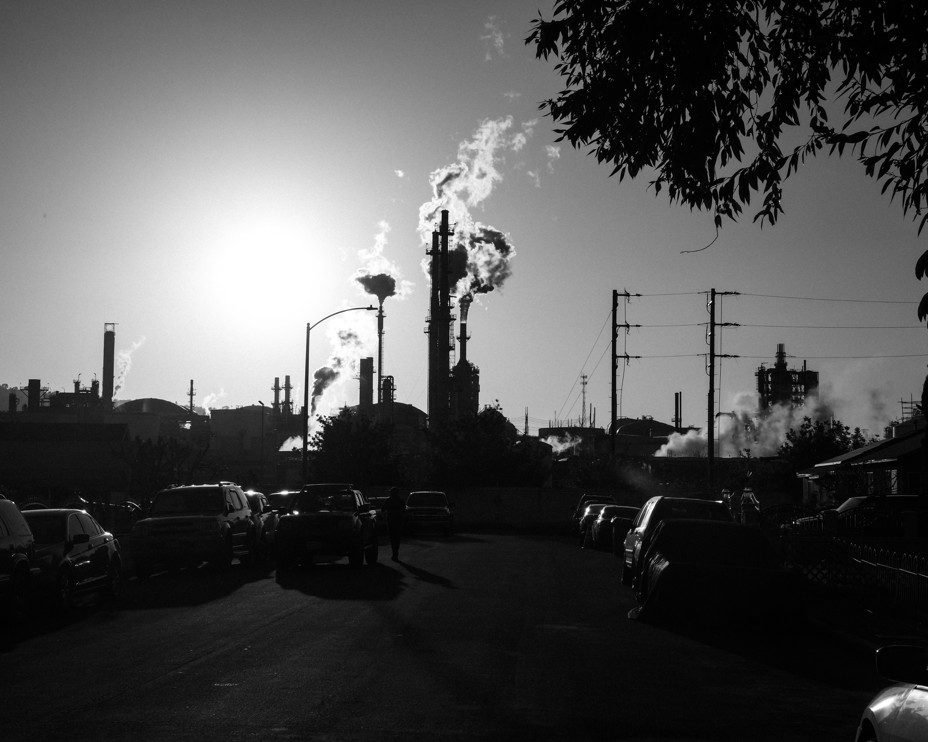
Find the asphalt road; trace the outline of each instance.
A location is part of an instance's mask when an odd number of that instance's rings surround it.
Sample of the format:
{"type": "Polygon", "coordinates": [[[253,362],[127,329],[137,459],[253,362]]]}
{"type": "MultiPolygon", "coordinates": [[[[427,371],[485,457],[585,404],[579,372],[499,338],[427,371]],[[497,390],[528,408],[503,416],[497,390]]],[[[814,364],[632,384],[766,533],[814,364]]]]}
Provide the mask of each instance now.
{"type": "Polygon", "coordinates": [[[701,631],[661,628],[627,618],[633,596],[618,583],[615,559],[608,553],[581,551],[568,539],[475,533],[446,539],[416,539],[403,546],[400,564],[388,561],[389,548],[381,547],[381,564],[353,571],[345,562],[319,566],[287,576],[238,566],[221,573],[207,569],[156,576],[141,584],[132,582],[121,606],[93,601],[67,618],[37,618],[13,631],[0,650],[0,735],[4,740],[85,739],[443,739],[814,740],[851,740],[862,708],[880,685],[866,651],[810,624],[788,634],[751,630],[701,631]]]}

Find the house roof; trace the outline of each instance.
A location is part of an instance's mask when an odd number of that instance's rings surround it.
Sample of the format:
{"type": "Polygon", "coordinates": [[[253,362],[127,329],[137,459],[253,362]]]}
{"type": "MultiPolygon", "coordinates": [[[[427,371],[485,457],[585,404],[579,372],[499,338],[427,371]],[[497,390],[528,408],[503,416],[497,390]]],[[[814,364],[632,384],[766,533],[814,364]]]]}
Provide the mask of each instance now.
{"type": "Polygon", "coordinates": [[[814,478],[820,475],[848,469],[852,467],[866,469],[884,468],[895,464],[901,459],[914,455],[921,446],[924,431],[918,429],[898,438],[892,438],[874,442],[818,463],[811,467],[797,472],[797,476],[814,478]]]}

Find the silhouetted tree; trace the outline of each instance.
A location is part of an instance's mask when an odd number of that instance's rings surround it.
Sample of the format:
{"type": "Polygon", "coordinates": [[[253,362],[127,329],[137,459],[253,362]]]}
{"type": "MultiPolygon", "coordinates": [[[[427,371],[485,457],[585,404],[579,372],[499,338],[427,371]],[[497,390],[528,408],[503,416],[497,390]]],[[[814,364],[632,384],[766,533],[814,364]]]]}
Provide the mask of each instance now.
{"type": "Polygon", "coordinates": [[[345,407],[335,415],[321,418],[320,427],[310,441],[314,449],[313,458],[317,478],[321,481],[347,481],[359,486],[390,483],[396,481],[397,474],[392,453],[392,425],[372,423],[366,416],[356,414],[345,407]]]}
{"type": "MultiPolygon", "coordinates": [[[[770,0],[731,0],[727,2],[558,0],[552,20],[536,19],[526,44],[535,44],[537,57],[554,56],[566,87],[541,105],[558,125],[558,138],[589,149],[622,178],[648,170],[656,193],[666,189],[670,201],[712,211],[717,229],[725,218],[736,219],[756,191],[764,197],[754,220],[773,224],[781,212],[782,182],[807,159],[821,151],[854,153],[869,174],[882,182],[882,190],[900,198],[904,213],[919,219],[919,232],[928,221],[928,74],[925,40],[928,36],[928,4],[922,0],[808,0],[791,4],[770,0]],[[803,144],[783,150],[785,137],[794,138],[793,128],[802,126],[803,144]]],[[[917,278],[928,274],[928,250],[916,263],[917,278]]],[[[928,293],[918,307],[920,320],[928,318],[928,293]]]]}
{"type": "Polygon", "coordinates": [[[786,459],[796,471],[810,467],[817,463],[853,450],[869,442],[858,427],[852,430],[838,420],[814,420],[806,416],[798,427],[788,431],[785,443],[778,449],[778,455],[786,459]]]}

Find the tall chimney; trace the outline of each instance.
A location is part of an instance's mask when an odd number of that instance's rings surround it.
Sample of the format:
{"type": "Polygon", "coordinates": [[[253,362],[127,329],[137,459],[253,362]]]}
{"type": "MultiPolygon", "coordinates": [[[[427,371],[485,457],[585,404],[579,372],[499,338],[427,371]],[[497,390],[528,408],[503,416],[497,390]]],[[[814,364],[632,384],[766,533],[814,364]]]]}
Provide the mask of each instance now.
{"type": "Polygon", "coordinates": [[[776,364],[778,366],[785,366],[786,360],[785,343],[777,343],[776,364]]]}
{"type": "Polygon", "coordinates": [[[384,321],[383,300],[380,300],[377,316],[378,349],[377,372],[378,381],[377,400],[379,404],[382,400],[381,389],[382,385],[383,347],[384,321]]]}
{"type": "Polygon", "coordinates": [[[469,294],[465,294],[459,301],[460,313],[460,334],[458,339],[460,343],[460,362],[467,362],[467,344],[468,336],[467,331],[469,307],[472,302],[472,298],[469,294]]]}
{"type": "Polygon", "coordinates": [[[273,403],[273,413],[277,416],[280,412],[280,392],[281,390],[279,377],[274,378],[273,394],[274,392],[273,403]]]}
{"type": "Polygon", "coordinates": [[[41,385],[39,379],[29,379],[28,382],[27,392],[28,400],[28,408],[31,413],[35,413],[39,410],[41,398],[41,385]]]}
{"type": "Polygon", "coordinates": [[[293,411],[291,396],[291,392],[292,388],[289,375],[285,375],[283,411],[285,415],[292,415],[293,411]]]}
{"type": "Polygon", "coordinates": [[[373,357],[365,357],[360,359],[359,366],[359,409],[362,411],[370,411],[373,404],[373,383],[374,371],[373,367],[374,361],[373,357]]]}
{"type": "Polygon", "coordinates": [[[102,391],[102,400],[104,405],[111,406],[113,401],[114,387],[115,336],[115,323],[105,323],[104,328],[104,347],[102,391]]]}

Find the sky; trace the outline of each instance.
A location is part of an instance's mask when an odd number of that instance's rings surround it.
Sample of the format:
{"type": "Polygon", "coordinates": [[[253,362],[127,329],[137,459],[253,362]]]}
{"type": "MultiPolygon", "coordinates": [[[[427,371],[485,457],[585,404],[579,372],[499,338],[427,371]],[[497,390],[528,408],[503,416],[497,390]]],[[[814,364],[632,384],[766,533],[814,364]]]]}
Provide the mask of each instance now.
{"type": "MultiPolygon", "coordinates": [[[[183,404],[192,378],[198,405],[215,407],[271,403],[273,379],[290,375],[301,400],[305,327],[340,309],[377,302],[354,278],[372,266],[395,277],[399,294],[386,299],[384,373],[396,377],[397,400],[426,409],[428,295],[419,209],[433,198],[432,173],[462,162],[490,176],[457,193],[467,218],[502,231],[513,249],[502,285],[478,297],[470,311],[468,356],[481,370],[481,403],[497,401],[521,430],[527,407],[530,429],[581,415],[580,374],[588,374],[586,397],[601,427],[609,418],[609,317],[613,289],[638,295],[620,308],[624,322],[643,325],[620,338],[620,351],[639,356],[620,369],[622,414],[672,420],[675,391],[683,392],[683,423],[697,426],[706,418],[705,291],[741,292],[721,300],[721,320],[742,324],[722,331],[720,352],[741,357],[722,361],[718,409],[733,409],[755,388],[755,371],[785,342],[791,365],[815,368],[837,417],[878,433],[906,399],[919,397],[928,359],[928,336],[915,315],[924,288],[913,275],[925,239],[852,158],[819,157],[786,182],[783,216],[773,229],[750,221],[727,225],[711,248],[690,254],[716,236],[711,215],[672,205],[648,189],[646,179],[620,182],[585,152],[558,140],[538,104],[561,89],[552,61],[537,60],[524,41],[539,10],[550,17],[553,2],[340,2],[0,2],[0,383],[18,387],[34,377],[55,391],[102,376],[103,323],[115,321],[119,398],[159,397],[183,404]]],[[[336,332],[353,331],[352,356],[377,354],[374,313],[348,312],[321,323],[311,334],[311,367],[324,366],[340,345],[336,332]]],[[[350,364],[319,401],[320,413],[358,401],[350,364]]]]}

